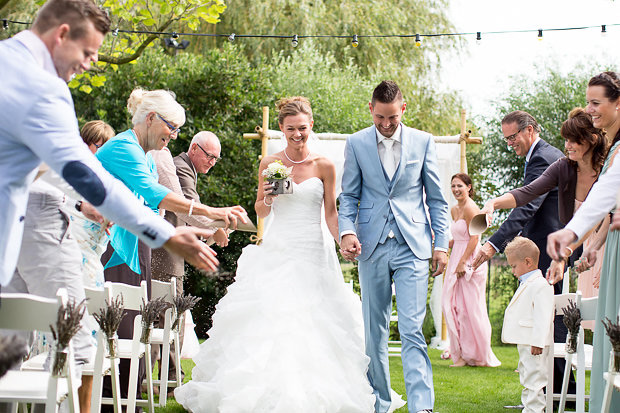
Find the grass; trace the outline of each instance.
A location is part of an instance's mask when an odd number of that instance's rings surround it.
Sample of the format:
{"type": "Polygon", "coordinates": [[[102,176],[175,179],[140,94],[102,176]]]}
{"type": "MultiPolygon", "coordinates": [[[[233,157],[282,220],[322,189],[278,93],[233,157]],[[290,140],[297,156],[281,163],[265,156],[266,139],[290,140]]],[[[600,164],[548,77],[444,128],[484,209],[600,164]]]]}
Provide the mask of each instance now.
{"type": "MultiPolygon", "coordinates": [[[[435,395],[435,410],[441,413],[466,413],[482,411],[492,413],[505,413],[504,405],[515,405],[520,403],[521,388],[518,374],[515,370],[518,363],[518,354],[515,346],[497,346],[492,349],[503,364],[499,367],[494,368],[486,367],[474,367],[450,368],[451,360],[441,360],[439,350],[429,350],[429,355],[433,368],[435,395]]],[[[405,386],[402,371],[402,366],[400,358],[390,358],[390,365],[392,388],[400,394],[405,395],[405,386]]],[[[185,411],[173,398],[169,398],[165,408],[155,408],[156,413],[179,413],[185,411]]],[[[183,360],[182,365],[186,374],[185,381],[191,380],[191,373],[194,363],[190,360],[183,360]]],[[[407,413],[406,406],[396,411],[400,413],[407,413]]],[[[586,390],[590,385],[586,384],[586,390]]]]}

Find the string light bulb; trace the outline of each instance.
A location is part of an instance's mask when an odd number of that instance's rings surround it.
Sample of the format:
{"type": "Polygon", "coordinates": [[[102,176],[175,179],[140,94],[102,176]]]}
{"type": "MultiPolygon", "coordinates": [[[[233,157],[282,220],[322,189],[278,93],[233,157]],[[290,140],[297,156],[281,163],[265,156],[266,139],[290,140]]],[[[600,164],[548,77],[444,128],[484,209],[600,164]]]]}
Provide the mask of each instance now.
{"type": "Polygon", "coordinates": [[[293,47],[297,47],[299,42],[298,37],[298,35],[294,35],[291,41],[293,47]]]}
{"type": "Polygon", "coordinates": [[[114,37],[115,36],[118,36],[119,30],[118,28],[115,28],[112,33],[114,37]]]}
{"type": "Polygon", "coordinates": [[[8,30],[9,28],[8,20],[7,19],[3,19],[2,22],[3,28],[4,30],[8,30]]]}
{"type": "Polygon", "coordinates": [[[481,32],[477,32],[476,37],[476,44],[479,45],[481,44],[481,32]]]}
{"type": "Polygon", "coordinates": [[[172,32],[171,36],[173,39],[177,39],[179,38],[179,34],[176,32],[172,32]]]}
{"type": "Polygon", "coordinates": [[[607,34],[606,25],[601,25],[601,35],[604,37],[606,37],[607,34]]]}
{"type": "Polygon", "coordinates": [[[356,34],[354,36],[353,34],[352,43],[352,47],[357,48],[359,44],[358,37],[356,34]]]}
{"type": "Polygon", "coordinates": [[[543,39],[543,31],[542,29],[538,29],[538,35],[537,37],[539,41],[542,41],[543,39]]]}
{"type": "Polygon", "coordinates": [[[235,41],[235,35],[236,37],[235,33],[231,33],[228,37],[228,41],[232,43],[235,41]]]}
{"type": "Polygon", "coordinates": [[[421,38],[420,34],[416,34],[415,37],[415,45],[416,47],[420,47],[421,45],[421,38]]]}

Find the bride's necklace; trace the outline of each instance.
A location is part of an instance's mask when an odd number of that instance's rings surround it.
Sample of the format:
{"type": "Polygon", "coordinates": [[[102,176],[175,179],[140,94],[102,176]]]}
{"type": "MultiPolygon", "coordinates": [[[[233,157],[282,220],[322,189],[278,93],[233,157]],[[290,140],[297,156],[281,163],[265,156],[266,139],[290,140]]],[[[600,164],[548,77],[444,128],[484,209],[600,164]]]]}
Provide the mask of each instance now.
{"type": "Polygon", "coordinates": [[[295,161],[291,159],[288,155],[286,151],[286,149],[283,150],[285,156],[288,160],[289,161],[294,164],[300,164],[304,162],[309,159],[311,153],[309,152],[307,156],[303,160],[299,161],[295,161]]]}

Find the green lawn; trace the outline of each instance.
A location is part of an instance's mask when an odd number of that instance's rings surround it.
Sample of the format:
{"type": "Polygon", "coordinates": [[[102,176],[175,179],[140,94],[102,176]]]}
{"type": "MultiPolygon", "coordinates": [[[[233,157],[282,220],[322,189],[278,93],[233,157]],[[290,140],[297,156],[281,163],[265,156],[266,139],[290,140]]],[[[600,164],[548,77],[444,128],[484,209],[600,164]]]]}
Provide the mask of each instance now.
{"type": "MultiPolygon", "coordinates": [[[[435,394],[436,399],[435,410],[441,413],[499,412],[507,413],[503,406],[508,404],[513,405],[520,403],[521,388],[518,375],[515,371],[518,361],[518,354],[515,346],[500,346],[493,349],[496,355],[503,364],[498,368],[479,367],[450,368],[451,360],[440,360],[440,350],[429,350],[429,354],[433,367],[435,394]]],[[[390,366],[393,389],[399,393],[405,395],[405,389],[400,358],[390,358],[390,366]]],[[[166,408],[155,408],[157,413],[169,412],[183,412],[182,407],[171,398],[168,402],[166,408]]],[[[192,361],[186,360],[182,364],[188,381],[191,377],[192,361]]],[[[406,406],[397,412],[407,412],[406,406]]]]}

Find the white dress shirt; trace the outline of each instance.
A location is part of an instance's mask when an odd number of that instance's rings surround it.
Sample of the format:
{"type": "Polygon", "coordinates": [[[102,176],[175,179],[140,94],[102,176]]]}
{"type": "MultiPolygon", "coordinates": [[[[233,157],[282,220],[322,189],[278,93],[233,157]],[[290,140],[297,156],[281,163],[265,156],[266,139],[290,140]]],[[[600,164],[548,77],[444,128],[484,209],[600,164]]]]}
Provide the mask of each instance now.
{"type": "Polygon", "coordinates": [[[402,124],[399,124],[393,135],[389,138],[385,137],[377,131],[376,133],[377,137],[377,146],[380,160],[384,166],[386,163],[385,155],[386,151],[386,148],[383,143],[384,139],[392,139],[394,142],[392,148],[394,159],[395,170],[397,169],[400,161],[401,153],[401,144],[402,124]]]}

